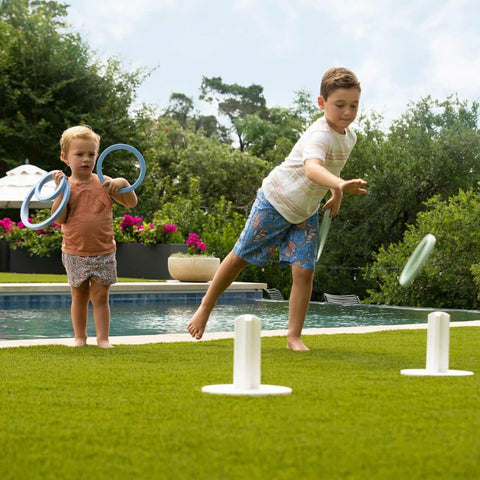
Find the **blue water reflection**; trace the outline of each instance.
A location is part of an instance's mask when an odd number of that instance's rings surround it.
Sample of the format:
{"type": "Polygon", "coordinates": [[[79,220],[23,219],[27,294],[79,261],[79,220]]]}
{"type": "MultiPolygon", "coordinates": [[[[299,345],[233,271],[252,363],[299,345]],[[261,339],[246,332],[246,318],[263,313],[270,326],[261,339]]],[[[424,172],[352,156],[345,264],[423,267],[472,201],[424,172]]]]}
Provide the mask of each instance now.
{"type": "MultiPolygon", "coordinates": [[[[324,328],[381,325],[392,325],[425,323],[429,313],[436,309],[425,309],[364,305],[339,305],[311,302],[304,328],[324,328]]],[[[161,306],[153,304],[120,304],[112,306],[111,336],[136,335],[152,335],[170,333],[185,333],[187,324],[197,306],[161,306]]],[[[0,312],[0,340],[73,337],[69,308],[60,308],[6,309],[0,312]]],[[[261,319],[263,330],[286,329],[288,321],[288,302],[270,301],[265,300],[243,305],[220,305],[215,308],[207,327],[207,332],[234,331],[234,319],[240,314],[255,314],[261,319]]],[[[443,310],[450,314],[452,322],[459,321],[480,320],[480,311],[450,310],[443,310]]],[[[88,336],[95,336],[92,315],[90,311],[88,336]]]]}

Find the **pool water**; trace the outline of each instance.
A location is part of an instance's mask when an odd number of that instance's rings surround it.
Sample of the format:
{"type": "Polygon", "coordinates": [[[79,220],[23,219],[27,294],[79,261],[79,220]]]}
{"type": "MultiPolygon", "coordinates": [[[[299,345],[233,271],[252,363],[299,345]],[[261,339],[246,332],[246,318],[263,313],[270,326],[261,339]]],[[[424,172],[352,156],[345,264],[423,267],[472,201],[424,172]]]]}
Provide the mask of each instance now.
{"type": "MultiPolygon", "coordinates": [[[[428,314],[436,309],[427,309],[366,305],[339,305],[311,302],[304,328],[323,328],[426,323],[428,314]]],[[[110,336],[151,335],[173,333],[185,333],[187,324],[196,309],[196,305],[168,306],[149,304],[120,304],[112,306],[110,336]]],[[[0,311],[0,340],[55,338],[72,337],[73,333],[69,308],[65,307],[24,309],[10,308],[0,311]]],[[[219,305],[214,309],[207,326],[207,332],[234,331],[234,319],[241,314],[254,314],[260,318],[263,330],[287,329],[288,319],[288,302],[263,300],[247,304],[219,305]]],[[[450,314],[452,322],[459,321],[480,320],[480,311],[452,310],[441,310],[450,314]]],[[[90,311],[88,325],[88,335],[94,338],[95,332],[92,315],[90,311]]]]}

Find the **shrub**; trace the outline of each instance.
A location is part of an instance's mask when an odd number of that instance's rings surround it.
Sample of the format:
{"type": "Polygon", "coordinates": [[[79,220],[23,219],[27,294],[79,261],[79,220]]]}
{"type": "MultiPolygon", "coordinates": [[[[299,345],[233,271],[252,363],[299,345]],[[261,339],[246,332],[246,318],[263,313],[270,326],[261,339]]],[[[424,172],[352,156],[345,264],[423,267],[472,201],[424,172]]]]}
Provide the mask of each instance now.
{"type": "MultiPolygon", "coordinates": [[[[60,226],[54,222],[50,225],[44,228],[36,230],[31,229],[24,226],[23,222],[19,221],[18,223],[13,222],[9,219],[4,218],[1,222],[3,221],[4,237],[9,243],[11,249],[21,248],[25,249],[30,255],[34,255],[50,257],[52,253],[58,252],[61,249],[62,237],[60,226]],[[9,228],[5,230],[6,220],[10,220],[9,228]]],[[[29,218],[29,222],[39,223],[50,217],[50,210],[39,210],[34,219],[29,218]]]]}

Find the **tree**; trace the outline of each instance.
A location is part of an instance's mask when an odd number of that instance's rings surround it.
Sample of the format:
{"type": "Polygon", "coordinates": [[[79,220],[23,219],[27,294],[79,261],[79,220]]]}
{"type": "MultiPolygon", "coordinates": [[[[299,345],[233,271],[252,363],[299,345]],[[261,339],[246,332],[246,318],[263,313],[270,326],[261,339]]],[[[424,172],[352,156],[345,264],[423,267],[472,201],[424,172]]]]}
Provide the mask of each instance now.
{"type": "Polygon", "coordinates": [[[255,84],[245,87],[238,84],[225,84],[220,77],[202,78],[200,99],[210,103],[216,102],[219,114],[227,116],[236,135],[240,150],[242,152],[246,149],[243,132],[236,123],[237,119],[241,119],[247,115],[257,114],[265,108],[266,102],[263,93],[263,87],[255,84]]]}
{"type": "Polygon", "coordinates": [[[227,142],[228,136],[228,132],[226,128],[218,122],[217,118],[212,115],[202,115],[195,111],[195,105],[193,99],[182,93],[172,93],[169,100],[169,104],[164,112],[164,116],[172,118],[179,122],[182,128],[195,132],[201,132],[208,136],[214,136],[223,141],[227,142]]]}
{"type": "Polygon", "coordinates": [[[193,99],[184,94],[175,92],[170,95],[169,104],[165,111],[165,115],[174,119],[178,121],[183,128],[187,128],[187,121],[192,115],[194,108],[194,103],[193,99]]]}
{"type": "Polygon", "coordinates": [[[299,137],[305,126],[301,118],[298,117],[288,109],[276,107],[271,109],[265,109],[262,115],[250,114],[246,115],[235,120],[235,128],[241,133],[243,141],[243,151],[277,164],[281,163],[290,152],[293,146],[299,137]]]}
{"type": "Polygon", "coordinates": [[[426,211],[419,214],[415,225],[409,225],[402,242],[383,247],[375,255],[375,261],[368,269],[366,275],[378,282],[378,288],[370,291],[369,300],[374,303],[419,306],[430,306],[438,308],[452,308],[475,309],[480,305],[480,284],[475,282],[475,274],[478,270],[480,251],[480,237],[478,233],[478,220],[480,216],[480,191],[478,187],[465,191],[461,190],[458,194],[443,202],[438,195],[426,202],[426,211]],[[402,288],[398,282],[400,274],[410,255],[421,240],[428,233],[433,234],[437,240],[433,253],[418,277],[410,287],[402,288]]]}
{"type": "Polygon", "coordinates": [[[139,207],[144,215],[150,214],[157,209],[161,209],[163,205],[172,196],[188,197],[191,193],[191,180],[197,178],[202,210],[208,212],[222,196],[232,204],[233,208],[243,214],[247,211],[269,167],[263,160],[231,148],[214,137],[206,137],[202,131],[195,132],[183,129],[178,122],[169,117],[161,116],[155,121],[150,121],[144,117],[138,120],[138,129],[142,137],[142,143],[149,143],[144,153],[149,160],[149,173],[142,186],[140,203],[139,207]]]}
{"type": "Polygon", "coordinates": [[[321,289],[329,288],[330,293],[355,293],[363,298],[367,289],[373,288],[371,280],[363,277],[363,268],[373,261],[373,256],[381,247],[401,241],[407,225],[415,223],[418,214],[424,210],[426,201],[437,194],[442,201],[458,193],[459,189],[469,190],[480,177],[480,133],[478,129],[478,103],[459,102],[454,96],[442,102],[427,98],[410,106],[409,110],[386,131],[381,128],[383,118],[374,114],[359,119],[359,126],[356,130],[358,139],[350,159],[342,172],[342,178],[365,178],[368,182],[368,196],[344,196],[340,213],[332,223],[326,248],[316,275],[315,294],[321,298],[321,289]]]}
{"type": "Polygon", "coordinates": [[[206,211],[222,197],[233,204],[234,209],[243,213],[247,213],[255,197],[256,191],[261,185],[262,180],[271,167],[263,161],[247,153],[243,153],[217,141],[198,134],[189,137],[181,159],[176,167],[177,175],[175,179],[177,192],[183,192],[184,185],[188,185],[189,179],[195,177],[199,179],[202,194],[203,206],[206,211]]]}
{"type": "MultiPolygon", "coordinates": [[[[88,47],[78,34],[69,32],[65,19],[68,6],[54,1],[4,0],[0,5],[0,98],[0,174],[27,159],[46,170],[59,169],[59,152],[58,141],[63,130],[73,125],[84,123],[91,125],[102,137],[102,146],[114,143],[136,143],[136,137],[129,111],[139,85],[147,74],[142,68],[128,74],[121,71],[120,61],[113,59],[101,63],[96,60],[88,47]]],[[[132,163],[122,161],[107,172],[112,175],[127,169],[126,174],[134,173],[133,167],[126,167],[132,163]]]]}

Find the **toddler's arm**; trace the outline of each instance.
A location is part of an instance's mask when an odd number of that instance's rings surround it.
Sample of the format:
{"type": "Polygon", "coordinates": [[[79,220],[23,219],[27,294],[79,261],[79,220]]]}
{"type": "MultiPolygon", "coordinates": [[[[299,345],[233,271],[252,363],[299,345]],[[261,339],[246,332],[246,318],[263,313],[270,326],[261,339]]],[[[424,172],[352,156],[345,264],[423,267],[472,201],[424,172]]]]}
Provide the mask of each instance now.
{"type": "MultiPolygon", "coordinates": [[[[63,198],[63,192],[54,199],[51,209],[52,215],[56,211],[60,204],[63,198]]],[[[62,171],[58,170],[53,173],[53,179],[55,183],[57,189],[61,180],[64,175],[62,171]]],[[[55,221],[58,225],[65,223],[67,215],[67,208],[64,208],[63,212],[59,216],[55,221]]]]}
{"type": "Polygon", "coordinates": [[[134,190],[124,193],[119,193],[119,190],[130,186],[129,182],[125,178],[120,177],[113,179],[105,176],[106,179],[103,185],[108,188],[111,196],[119,203],[129,208],[137,206],[138,200],[134,190]]]}

